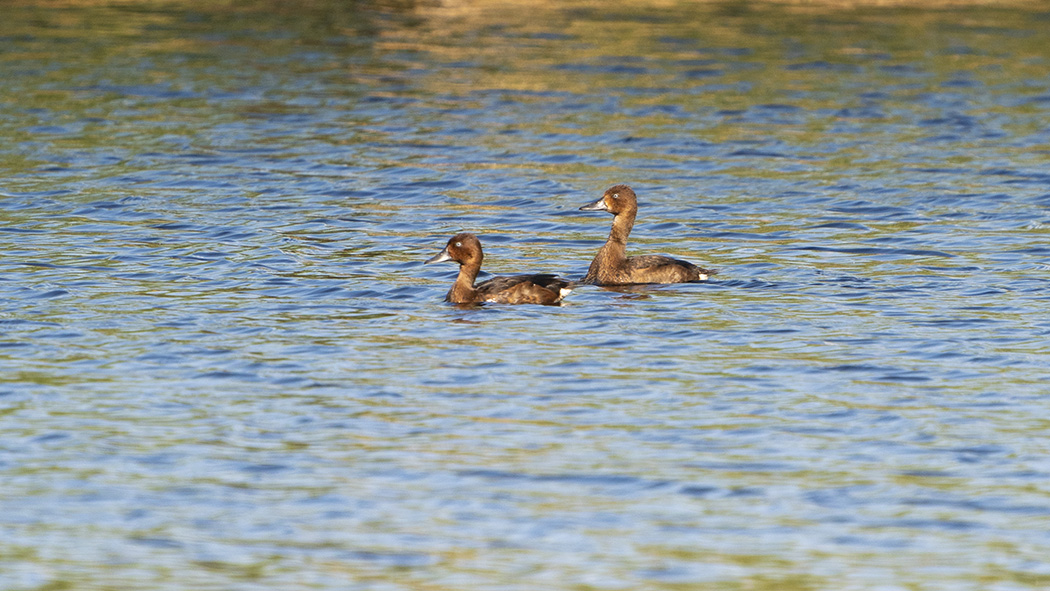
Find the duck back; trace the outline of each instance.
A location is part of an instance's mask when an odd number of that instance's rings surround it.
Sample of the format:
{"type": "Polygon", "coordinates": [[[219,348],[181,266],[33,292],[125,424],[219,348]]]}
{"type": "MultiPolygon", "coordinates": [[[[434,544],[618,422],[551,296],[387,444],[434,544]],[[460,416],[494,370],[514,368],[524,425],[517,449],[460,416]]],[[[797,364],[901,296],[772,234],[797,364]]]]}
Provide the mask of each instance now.
{"type": "Polygon", "coordinates": [[[573,284],[552,274],[535,274],[531,275],[502,276],[490,279],[476,286],[476,303],[485,302],[518,304],[522,303],[535,304],[553,304],[559,302],[573,290],[573,284]]]}
{"type": "Polygon", "coordinates": [[[619,262],[595,260],[582,282],[603,285],[652,284],[664,284],[703,281],[716,272],[704,269],[687,261],[660,255],[642,255],[626,258],[619,262]]]}

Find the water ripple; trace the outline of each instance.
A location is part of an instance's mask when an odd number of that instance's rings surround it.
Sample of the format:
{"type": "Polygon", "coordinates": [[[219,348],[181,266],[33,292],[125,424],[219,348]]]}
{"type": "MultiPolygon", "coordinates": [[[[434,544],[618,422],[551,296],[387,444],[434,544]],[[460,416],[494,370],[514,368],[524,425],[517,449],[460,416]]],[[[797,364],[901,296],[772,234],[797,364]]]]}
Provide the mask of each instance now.
{"type": "Polygon", "coordinates": [[[946,10],[669,4],[654,12],[618,2],[595,8],[320,3],[290,11],[250,2],[231,7],[84,4],[53,11],[22,2],[6,10],[5,95],[5,183],[0,189],[0,394],[3,556],[0,588],[239,588],[339,588],[364,580],[390,588],[870,588],[962,589],[1046,587],[1046,428],[1049,176],[1045,169],[1045,16],[1010,7],[946,10]],[[611,217],[577,211],[619,181],[632,184],[641,202],[627,252],[669,254],[721,271],[703,284],[609,288],[580,285],[562,306],[448,306],[442,300],[457,271],[453,265],[422,265],[454,232],[475,231],[486,245],[482,278],[542,270],[578,279],[608,235],[611,217]]]}

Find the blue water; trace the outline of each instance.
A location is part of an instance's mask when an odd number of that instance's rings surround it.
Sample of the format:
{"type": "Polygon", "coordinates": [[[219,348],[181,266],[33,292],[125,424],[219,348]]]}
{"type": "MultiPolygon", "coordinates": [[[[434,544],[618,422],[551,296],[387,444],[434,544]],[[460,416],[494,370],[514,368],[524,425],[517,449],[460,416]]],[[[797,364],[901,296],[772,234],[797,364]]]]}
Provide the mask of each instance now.
{"type": "Polygon", "coordinates": [[[481,589],[1018,590],[1050,587],[1050,172],[1050,50],[1047,13],[1020,9],[792,9],[761,5],[581,6],[332,4],[199,6],[132,2],[109,6],[13,6],[0,32],[0,167],[0,589],[481,589]],[[583,285],[560,306],[453,307],[442,301],[457,269],[423,263],[460,230],[481,236],[487,273],[552,272],[579,279],[609,231],[610,216],[576,211],[621,181],[633,185],[642,204],[628,251],[671,254],[721,271],[708,283],[613,290],[583,285]]]}

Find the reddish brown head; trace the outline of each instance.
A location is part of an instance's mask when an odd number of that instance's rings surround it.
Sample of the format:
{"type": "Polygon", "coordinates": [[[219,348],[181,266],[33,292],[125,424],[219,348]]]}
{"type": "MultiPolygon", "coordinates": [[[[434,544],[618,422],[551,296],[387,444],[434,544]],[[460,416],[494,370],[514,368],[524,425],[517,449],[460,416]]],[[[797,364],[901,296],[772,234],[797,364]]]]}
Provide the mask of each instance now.
{"type": "Polygon", "coordinates": [[[625,212],[637,210],[637,199],[633,190],[628,185],[620,184],[607,189],[601,198],[594,202],[579,208],[582,211],[606,211],[615,215],[625,212]]]}
{"type": "Polygon", "coordinates": [[[461,233],[450,238],[444,249],[438,254],[423,263],[426,264],[453,260],[461,265],[472,265],[480,267],[483,257],[482,247],[478,238],[473,233],[461,233]]]}

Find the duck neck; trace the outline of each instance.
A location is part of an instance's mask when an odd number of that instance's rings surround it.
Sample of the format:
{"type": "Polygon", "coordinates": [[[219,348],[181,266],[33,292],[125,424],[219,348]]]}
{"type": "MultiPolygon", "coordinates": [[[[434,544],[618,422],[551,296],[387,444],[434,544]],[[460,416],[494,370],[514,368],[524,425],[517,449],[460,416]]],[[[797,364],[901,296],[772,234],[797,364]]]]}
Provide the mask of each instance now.
{"type": "Polygon", "coordinates": [[[607,242],[607,246],[617,245],[621,253],[625,250],[627,239],[635,222],[636,212],[632,211],[627,211],[617,214],[614,218],[612,226],[607,242]]]}
{"type": "Polygon", "coordinates": [[[606,242],[601,248],[593,260],[583,281],[588,282],[610,282],[617,269],[621,266],[626,259],[626,241],[635,221],[635,212],[627,211],[616,215],[613,220],[612,229],[606,242]]]}
{"type": "Polygon", "coordinates": [[[467,303],[472,302],[475,294],[474,283],[477,276],[480,270],[480,261],[463,264],[460,266],[459,273],[456,280],[448,293],[446,298],[449,302],[456,303],[467,303]]]}

